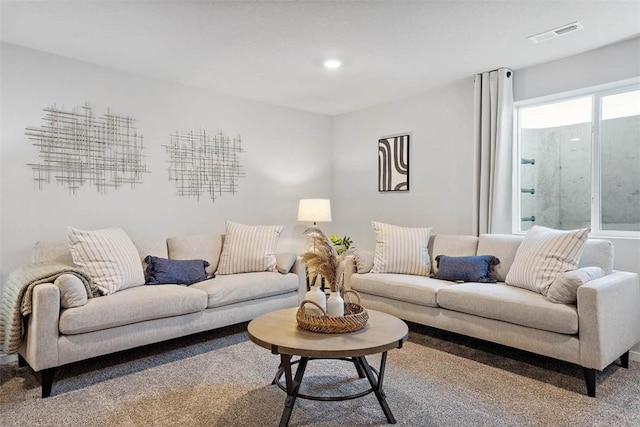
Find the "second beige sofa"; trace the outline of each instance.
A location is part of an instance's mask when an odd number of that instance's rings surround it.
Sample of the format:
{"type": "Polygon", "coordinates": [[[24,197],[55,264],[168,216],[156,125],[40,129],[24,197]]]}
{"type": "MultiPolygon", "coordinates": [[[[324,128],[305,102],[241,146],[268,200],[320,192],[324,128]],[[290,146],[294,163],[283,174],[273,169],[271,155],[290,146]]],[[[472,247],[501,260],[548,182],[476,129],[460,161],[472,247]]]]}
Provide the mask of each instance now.
{"type": "Polygon", "coordinates": [[[437,255],[459,256],[492,255],[501,260],[493,274],[498,283],[457,283],[416,275],[371,273],[373,252],[361,252],[358,257],[348,257],[350,264],[346,270],[345,286],[359,292],[365,307],[389,313],[406,320],[555,358],[582,366],[589,396],[596,396],[596,373],[620,358],[623,366],[628,367],[629,349],[640,341],[640,280],[638,274],[613,270],[613,247],[609,241],[594,239],[587,241],[579,267],[596,266],[604,270],[606,276],[588,282],[577,289],[577,304],[555,304],[546,300],[541,294],[524,289],[506,285],[505,280],[523,236],[511,235],[483,235],[479,236],[439,235],[430,237],[429,252],[433,261],[437,255]]]}

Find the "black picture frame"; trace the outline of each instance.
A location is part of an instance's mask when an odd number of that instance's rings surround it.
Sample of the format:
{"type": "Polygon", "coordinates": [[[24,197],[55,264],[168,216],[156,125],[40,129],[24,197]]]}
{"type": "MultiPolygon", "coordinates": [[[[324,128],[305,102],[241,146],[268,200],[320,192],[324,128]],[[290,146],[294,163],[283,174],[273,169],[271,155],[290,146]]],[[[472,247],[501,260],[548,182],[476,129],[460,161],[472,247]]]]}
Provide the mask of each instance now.
{"type": "Polygon", "coordinates": [[[381,138],[378,141],[378,192],[408,192],[410,188],[410,176],[409,172],[410,168],[410,134],[401,134],[381,138]]]}

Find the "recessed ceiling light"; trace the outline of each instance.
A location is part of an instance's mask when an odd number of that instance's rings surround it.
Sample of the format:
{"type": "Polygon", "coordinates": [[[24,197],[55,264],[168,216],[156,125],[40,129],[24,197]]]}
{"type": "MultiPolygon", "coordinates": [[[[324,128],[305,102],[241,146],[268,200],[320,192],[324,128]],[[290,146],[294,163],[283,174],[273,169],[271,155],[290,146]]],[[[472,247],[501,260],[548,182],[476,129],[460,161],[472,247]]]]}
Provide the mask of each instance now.
{"type": "Polygon", "coordinates": [[[323,62],[323,66],[328,69],[336,69],[340,67],[341,67],[342,63],[340,60],[336,59],[328,59],[323,62]]]}

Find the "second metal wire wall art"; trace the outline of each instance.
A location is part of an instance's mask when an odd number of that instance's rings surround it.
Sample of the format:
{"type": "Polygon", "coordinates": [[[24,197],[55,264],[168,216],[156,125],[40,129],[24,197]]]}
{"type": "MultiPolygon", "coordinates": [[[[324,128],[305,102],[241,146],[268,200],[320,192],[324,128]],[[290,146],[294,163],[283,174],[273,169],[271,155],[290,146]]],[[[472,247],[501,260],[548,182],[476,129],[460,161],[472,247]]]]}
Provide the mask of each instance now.
{"type": "Polygon", "coordinates": [[[243,152],[241,139],[239,135],[233,138],[226,135],[221,131],[216,134],[209,134],[203,128],[198,132],[190,131],[185,134],[178,132],[170,135],[170,143],[164,146],[169,158],[169,180],[175,184],[177,196],[194,197],[198,200],[206,193],[212,202],[224,193],[236,194],[238,187],[238,179],[246,176],[243,168],[239,160],[239,154],[243,152]]]}

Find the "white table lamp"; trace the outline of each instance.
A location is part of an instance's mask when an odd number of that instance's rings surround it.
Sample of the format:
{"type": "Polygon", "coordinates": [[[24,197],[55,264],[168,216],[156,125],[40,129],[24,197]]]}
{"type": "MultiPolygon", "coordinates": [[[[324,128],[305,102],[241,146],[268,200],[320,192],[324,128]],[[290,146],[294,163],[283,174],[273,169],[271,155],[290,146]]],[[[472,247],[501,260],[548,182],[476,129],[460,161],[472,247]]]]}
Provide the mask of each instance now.
{"type": "Polygon", "coordinates": [[[331,216],[330,199],[301,199],[299,202],[298,217],[298,221],[305,222],[312,222],[315,227],[317,222],[331,222],[331,216]]]}

